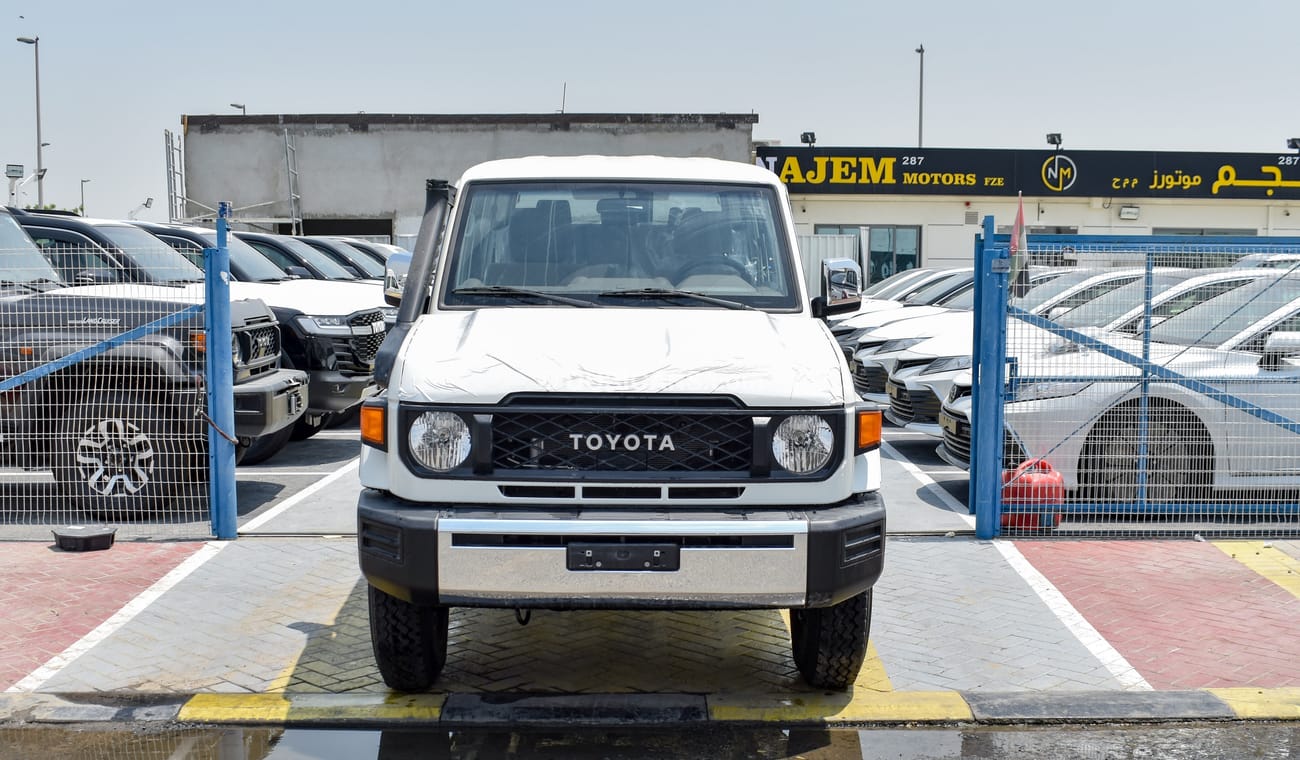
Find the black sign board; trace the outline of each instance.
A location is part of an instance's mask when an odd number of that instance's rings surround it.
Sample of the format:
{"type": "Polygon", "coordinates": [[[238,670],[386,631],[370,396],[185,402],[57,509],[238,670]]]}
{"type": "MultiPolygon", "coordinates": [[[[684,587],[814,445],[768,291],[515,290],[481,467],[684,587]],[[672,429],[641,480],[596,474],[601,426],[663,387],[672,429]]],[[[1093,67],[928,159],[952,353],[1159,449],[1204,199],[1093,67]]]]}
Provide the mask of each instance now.
{"type": "Polygon", "coordinates": [[[1300,153],[1226,153],[915,148],[808,148],[758,147],[757,163],[779,175],[791,194],[865,194],[999,196],[1022,192],[1027,196],[1300,200],[1300,153]]]}

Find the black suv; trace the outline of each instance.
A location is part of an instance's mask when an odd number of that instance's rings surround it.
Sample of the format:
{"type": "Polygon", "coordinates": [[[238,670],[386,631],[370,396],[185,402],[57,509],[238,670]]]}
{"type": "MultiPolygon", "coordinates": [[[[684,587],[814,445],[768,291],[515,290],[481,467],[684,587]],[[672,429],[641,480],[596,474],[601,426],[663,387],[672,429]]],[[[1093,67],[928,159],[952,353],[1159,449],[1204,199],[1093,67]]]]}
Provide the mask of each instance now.
{"type": "MultiPolygon", "coordinates": [[[[206,353],[202,313],[127,341],[120,337],[137,327],[172,317],[203,302],[202,288],[174,287],[172,293],[121,284],[71,289],[8,211],[0,211],[0,382],[65,360],[65,367],[6,389],[0,396],[0,464],[51,471],[72,507],[122,516],[171,506],[199,510],[207,477],[204,368],[206,353]]],[[[246,440],[291,428],[305,408],[305,373],[280,367],[280,330],[272,311],[259,300],[234,300],[231,304],[235,429],[229,433],[246,440]]]]}
{"type": "MultiPolygon", "coordinates": [[[[291,433],[285,434],[282,440],[258,441],[242,460],[251,464],[269,457],[289,440],[306,438],[325,426],[346,419],[364,399],[375,393],[372,361],[383,339],[386,316],[395,310],[384,304],[381,286],[357,281],[335,282],[291,277],[236,235],[227,236],[231,275],[270,306],[282,324],[284,339],[284,364],[306,370],[310,377],[310,399],[308,412],[291,433]]],[[[202,250],[216,246],[215,230],[185,225],[133,222],[194,262],[202,260],[202,250]]]]}

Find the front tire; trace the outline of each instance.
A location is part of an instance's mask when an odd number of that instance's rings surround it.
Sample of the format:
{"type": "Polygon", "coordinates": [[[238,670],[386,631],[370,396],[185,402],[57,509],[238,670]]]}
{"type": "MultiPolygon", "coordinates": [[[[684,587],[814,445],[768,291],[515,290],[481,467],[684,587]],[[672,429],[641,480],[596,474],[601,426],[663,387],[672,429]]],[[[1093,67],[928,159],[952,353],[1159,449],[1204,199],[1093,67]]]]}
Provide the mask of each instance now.
{"type": "Polygon", "coordinates": [[[839,691],[847,690],[855,681],[865,659],[871,619],[872,589],[868,590],[830,607],[798,609],[791,610],[791,638],[793,659],[804,679],[813,687],[839,691]]]}
{"type": "Polygon", "coordinates": [[[445,664],[449,624],[449,608],[445,606],[413,604],[394,597],[372,586],[368,586],[369,618],[374,657],[385,684],[395,690],[406,692],[425,692],[433,685],[445,664]]]}
{"type": "Polygon", "coordinates": [[[206,508],[206,441],[199,426],[185,424],[176,410],[151,402],[143,392],[129,391],[98,391],[72,409],[72,413],[63,420],[59,431],[54,473],[63,495],[78,509],[113,518],[150,514],[203,512],[206,508]]]}

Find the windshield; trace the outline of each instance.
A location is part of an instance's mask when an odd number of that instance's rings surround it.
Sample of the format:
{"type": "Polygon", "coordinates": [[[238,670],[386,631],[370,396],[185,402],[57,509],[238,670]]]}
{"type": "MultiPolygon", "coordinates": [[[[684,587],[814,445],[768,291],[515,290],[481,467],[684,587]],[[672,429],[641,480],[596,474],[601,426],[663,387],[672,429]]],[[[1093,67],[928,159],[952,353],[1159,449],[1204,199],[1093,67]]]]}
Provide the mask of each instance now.
{"type": "Polygon", "coordinates": [[[167,243],[138,227],[122,225],[101,225],[97,229],[126,255],[136,267],[148,273],[154,280],[162,282],[197,282],[203,280],[203,272],[167,243]]]}
{"type": "Polygon", "coordinates": [[[27,283],[39,281],[49,281],[62,284],[61,277],[40,251],[20,225],[6,213],[0,213],[0,281],[19,282],[27,283]]]}
{"type": "Polygon", "coordinates": [[[909,283],[920,280],[934,270],[928,269],[918,269],[904,270],[871,285],[861,293],[863,297],[882,299],[890,298],[906,288],[909,283]]]}
{"type": "MultiPolygon", "coordinates": [[[[1107,324],[1125,314],[1134,308],[1143,304],[1145,297],[1145,283],[1142,278],[1101,294],[1091,300],[1083,302],[1055,319],[1058,325],[1069,327],[1098,326],[1107,324]]],[[[1152,274],[1152,295],[1157,295],[1186,280],[1185,274],[1163,273],[1152,274]]]]}
{"type": "Polygon", "coordinates": [[[1009,299],[1009,305],[1032,312],[1049,300],[1093,277],[1099,273],[1094,270],[1073,270],[1065,273],[1046,282],[1033,286],[1022,296],[1009,299]]]}
{"type": "MultiPolygon", "coordinates": [[[[288,275],[260,252],[238,237],[228,234],[226,240],[232,270],[239,270],[241,279],[260,282],[280,281],[288,279],[288,275]]],[[[205,230],[194,235],[202,240],[202,245],[209,248],[215,248],[217,244],[216,230],[205,230]]],[[[202,266],[202,251],[196,251],[197,258],[186,257],[198,266],[202,266]]]]}
{"type": "Polygon", "coordinates": [[[935,281],[905,297],[904,302],[911,305],[928,305],[948,295],[955,289],[973,280],[973,272],[967,271],[959,271],[935,281]]]}
{"type": "Polygon", "coordinates": [[[455,243],[441,292],[444,305],[465,307],[497,304],[555,306],[563,301],[537,296],[541,293],[584,299],[599,305],[668,308],[756,308],[787,311],[800,309],[791,252],[779,220],[776,190],[759,186],[663,182],[568,181],[564,182],[480,183],[469,185],[460,204],[455,243]],[[683,291],[716,299],[665,297],[661,291],[683,291]],[[636,291],[655,290],[654,298],[636,291]]]}
{"type": "MultiPolygon", "coordinates": [[[[306,261],[311,268],[319,272],[324,279],[339,280],[353,280],[358,279],[326,254],[308,244],[288,236],[275,236],[273,240],[283,248],[288,250],[299,259],[306,261]]],[[[264,246],[272,250],[272,245],[259,241],[256,247],[264,246]]]]}
{"type": "Polygon", "coordinates": [[[327,240],[307,242],[314,247],[318,245],[326,249],[326,256],[333,252],[334,257],[341,257],[342,261],[335,260],[358,270],[363,278],[380,279],[384,278],[384,266],[347,243],[327,240]]]}
{"type": "Polygon", "coordinates": [[[1168,318],[1151,328],[1150,336],[1153,341],[1183,345],[1218,347],[1232,337],[1300,296],[1300,279],[1287,277],[1279,279],[1266,279],[1243,285],[1168,318]]]}

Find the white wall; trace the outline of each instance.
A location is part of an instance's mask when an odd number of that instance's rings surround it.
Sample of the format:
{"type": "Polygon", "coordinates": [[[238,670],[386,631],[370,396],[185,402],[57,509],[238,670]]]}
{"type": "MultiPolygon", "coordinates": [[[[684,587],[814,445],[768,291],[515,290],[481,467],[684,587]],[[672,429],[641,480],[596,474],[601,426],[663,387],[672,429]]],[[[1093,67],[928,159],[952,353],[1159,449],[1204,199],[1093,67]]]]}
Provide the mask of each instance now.
{"type": "MultiPolygon", "coordinates": [[[[499,124],[490,117],[464,117],[463,123],[447,123],[447,116],[426,124],[413,115],[408,123],[367,122],[364,115],[305,117],[190,116],[185,137],[186,197],[212,207],[227,199],[238,209],[264,204],[235,215],[249,217],[287,217],[289,192],[283,132],[287,127],[295,142],[302,216],[308,219],[353,218],[393,219],[395,236],[415,235],[423,209],[426,178],[456,180],[467,167],[485,160],[541,154],[568,155],[580,154],[706,156],[750,163],[753,116],[631,115],[619,120],[617,115],[602,115],[587,122],[575,114],[560,122],[546,114],[530,120],[504,116],[499,124]]],[[[205,213],[201,208],[191,207],[190,214],[205,213]]]]}

